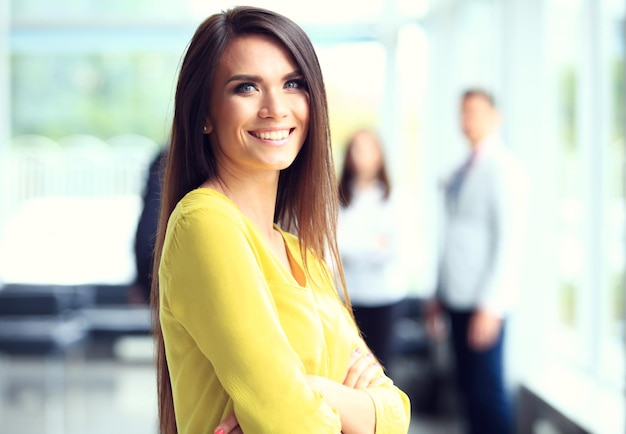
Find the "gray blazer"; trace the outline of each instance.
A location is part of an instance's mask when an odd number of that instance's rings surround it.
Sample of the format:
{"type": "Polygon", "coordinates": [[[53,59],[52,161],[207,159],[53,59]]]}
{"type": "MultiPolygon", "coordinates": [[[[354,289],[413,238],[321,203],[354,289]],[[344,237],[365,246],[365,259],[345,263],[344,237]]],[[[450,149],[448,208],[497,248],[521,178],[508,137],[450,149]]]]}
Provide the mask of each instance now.
{"type": "Polygon", "coordinates": [[[487,309],[504,316],[516,303],[518,297],[520,269],[525,228],[527,201],[527,180],[520,164],[504,149],[496,138],[492,137],[481,146],[471,165],[457,194],[452,191],[451,182],[457,172],[453,174],[445,189],[445,206],[446,222],[443,236],[438,279],[437,296],[446,305],[454,309],[467,310],[479,307],[487,309]]]}

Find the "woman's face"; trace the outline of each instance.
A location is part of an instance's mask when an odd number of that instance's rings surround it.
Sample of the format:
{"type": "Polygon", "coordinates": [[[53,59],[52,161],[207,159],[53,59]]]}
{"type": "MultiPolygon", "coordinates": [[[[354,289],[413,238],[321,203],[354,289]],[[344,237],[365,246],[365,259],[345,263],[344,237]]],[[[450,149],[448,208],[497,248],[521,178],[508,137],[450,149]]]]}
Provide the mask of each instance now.
{"type": "Polygon", "coordinates": [[[368,180],[375,179],[382,165],[382,156],[380,146],[376,137],[368,132],[361,132],[354,137],[350,148],[350,158],[356,175],[359,179],[368,180]]]}
{"type": "Polygon", "coordinates": [[[276,39],[260,35],[248,35],[233,39],[222,56],[217,67],[211,91],[211,100],[206,127],[220,167],[237,173],[255,171],[276,171],[284,169],[291,165],[300,150],[307,135],[309,119],[309,94],[301,71],[289,52],[276,39]]]}

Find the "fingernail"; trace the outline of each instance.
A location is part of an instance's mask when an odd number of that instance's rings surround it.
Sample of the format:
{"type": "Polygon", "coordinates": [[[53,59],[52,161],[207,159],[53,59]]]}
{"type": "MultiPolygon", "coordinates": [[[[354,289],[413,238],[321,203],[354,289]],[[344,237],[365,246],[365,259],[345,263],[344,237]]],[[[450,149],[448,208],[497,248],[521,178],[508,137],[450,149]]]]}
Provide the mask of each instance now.
{"type": "Polygon", "coordinates": [[[371,353],[369,353],[365,356],[368,358],[372,358],[373,356],[373,354],[371,353]]]}
{"type": "Polygon", "coordinates": [[[354,353],[359,354],[361,353],[361,350],[358,348],[357,347],[354,351],[354,353]]]}
{"type": "Polygon", "coordinates": [[[220,428],[216,430],[214,434],[225,434],[225,433],[224,429],[220,428]]]}

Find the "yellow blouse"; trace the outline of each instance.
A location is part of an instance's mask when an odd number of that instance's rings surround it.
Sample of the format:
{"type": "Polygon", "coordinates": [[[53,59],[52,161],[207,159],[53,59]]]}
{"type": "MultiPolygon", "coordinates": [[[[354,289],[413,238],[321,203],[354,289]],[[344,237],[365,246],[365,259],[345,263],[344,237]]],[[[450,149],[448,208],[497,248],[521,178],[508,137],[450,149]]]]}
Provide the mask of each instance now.
{"type": "MultiPolygon", "coordinates": [[[[175,410],[179,434],[212,433],[221,420],[234,409],[241,427],[246,434],[341,433],[339,414],[324,402],[322,396],[308,386],[305,375],[311,374],[325,377],[341,383],[346,373],[351,352],[356,347],[365,347],[349,314],[338,296],[325,263],[310,254],[306,276],[296,236],[282,231],[292,268],[288,271],[270,249],[255,225],[225,196],[212,189],[201,188],[188,193],[179,203],[169,219],[159,272],[161,301],[160,316],[173,392],[175,410]]],[[[377,425],[376,433],[404,433],[408,430],[410,411],[408,397],[387,378],[385,384],[366,390],[375,404],[377,425]]]]}

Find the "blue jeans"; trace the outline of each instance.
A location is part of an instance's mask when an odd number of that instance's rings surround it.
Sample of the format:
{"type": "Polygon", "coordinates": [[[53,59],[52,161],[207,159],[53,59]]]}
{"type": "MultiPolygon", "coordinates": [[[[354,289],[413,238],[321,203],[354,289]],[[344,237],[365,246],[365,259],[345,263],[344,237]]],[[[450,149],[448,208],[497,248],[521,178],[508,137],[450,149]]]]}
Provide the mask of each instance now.
{"type": "Polygon", "coordinates": [[[503,346],[505,327],[505,322],[503,321],[500,334],[493,346],[485,350],[477,351],[468,346],[468,335],[469,321],[474,311],[458,311],[447,309],[450,320],[452,344],[455,358],[457,387],[461,396],[461,402],[466,412],[469,434],[513,434],[513,419],[511,403],[505,387],[503,367],[503,346]]]}

